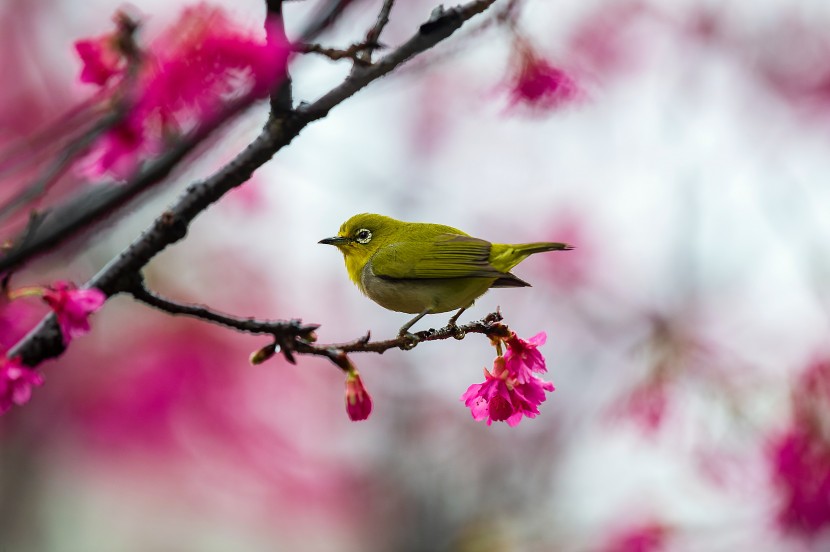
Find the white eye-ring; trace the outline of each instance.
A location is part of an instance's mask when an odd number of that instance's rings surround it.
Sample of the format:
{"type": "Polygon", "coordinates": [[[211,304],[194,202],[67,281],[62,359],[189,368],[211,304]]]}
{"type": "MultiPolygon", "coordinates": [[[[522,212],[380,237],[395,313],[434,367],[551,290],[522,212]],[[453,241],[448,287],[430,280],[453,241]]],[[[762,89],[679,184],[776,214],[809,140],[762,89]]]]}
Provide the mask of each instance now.
{"type": "Polygon", "coordinates": [[[372,240],[372,234],[370,230],[366,229],[361,229],[356,232],[355,239],[358,243],[365,244],[372,240]]]}

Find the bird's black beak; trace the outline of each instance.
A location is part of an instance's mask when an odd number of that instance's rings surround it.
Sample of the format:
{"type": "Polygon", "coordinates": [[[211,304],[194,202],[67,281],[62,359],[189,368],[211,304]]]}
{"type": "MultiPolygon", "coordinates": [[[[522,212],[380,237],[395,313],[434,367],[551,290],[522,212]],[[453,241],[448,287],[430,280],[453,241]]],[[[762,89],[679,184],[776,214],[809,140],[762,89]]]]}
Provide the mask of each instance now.
{"type": "Polygon", "coordinates": [[[319,244],[336,245],[334,246],[344,245],[350,243],[351,241],[349,238],[336,236],[338,237],[332,237],[323,239],[318,242],[319,244]]]}

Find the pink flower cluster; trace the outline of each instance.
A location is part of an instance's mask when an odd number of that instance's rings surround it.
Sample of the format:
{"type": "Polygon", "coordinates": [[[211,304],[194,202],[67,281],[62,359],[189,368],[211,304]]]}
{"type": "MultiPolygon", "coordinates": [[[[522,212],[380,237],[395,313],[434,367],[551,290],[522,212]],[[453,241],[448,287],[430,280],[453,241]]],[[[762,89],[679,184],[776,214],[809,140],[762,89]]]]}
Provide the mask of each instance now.
{"type": "Polygon", "coordinates": [[[554,385],[539,378],[534,374],[547,372],[544,358],[537,347],[546,342],[546,334],[542,332],[526,341],[518,338],[514,332],[505,342],[507,350],[504,356],[497,356],[494,362],[493,371],[484,370],[485,382],[471,385],[461,398],[470,409],[473,417],[477,421],[486,420],[489,426],[494,421],[504,421],[511,426],[517,425],[523,417],[534,418],[539,414],[538,406],[547,399],[545,393],[555,390],[554,385]]]}
{"type": "Polygon", "coordinates": [[[31,398],[31,386],[39,386],[43,384],[44,380],[43,376],[35,370],[23,366],[18,358],[9,359],[5,357],[0,364],[0,414],[4,414],[14,405],[23,405],[31,398]]]}
{"type": "Polygon", "coordinates": [[[106,295],[98,289],[77,289],[69,283],[58,280],[50,288],[46,288],[43,293],[43,299],[54,311],[63,335],[64,343],[68,344],[73,338],[82,336],[90,331],[90,325],[88,319],[89,315],[101,308],[106,299],[106,295]]]}
{"type": "MultiPolygon", "coordinates": [[[[200,4],[184,10],[179,19],[141,55],[134,82],[129,83],[130,109],[124,120],[100,139],[90,156],[87,169],[91,175],[100,176],[108,173],[123,179],[129,177],[142,160],[161,151],[167,138],[192,129],[216,116],[228,99],[250,93],[257,97],[265,97],[284,73],[291,45],[275,38],[283,35],[275,30],[269,40],[258,39],[239,29],[220,8],[200,4]]],[[[75,48],[83,63],[80,81],[103,86],[110,82],[123,82],[128,72],[127,63],[117,48],[117,35],[110,34],[76,42],[75,48]]],[[[276,29],[277,22],[269,21],[268,29],[276,29]]]]}
{"type": "MultiPolygon", "coordinates": [[[[30,296],[40,296],[55,313],[65,345],[75,338],[90,332],[89,316],[103,305],[107,296],[99,289],[77,289],[68,282],[59,281],[48,287],[33,286],[18,289],[10,293],[9,297],[13,299],[30,296]]],[[[32,386],[41,386],[44,380],[40,373],[23,365],[18,357],[10,358],[4,357],[0,362],[0,414],[7,412],[12,406],[25,404],[30,399],[32,386]]]]}

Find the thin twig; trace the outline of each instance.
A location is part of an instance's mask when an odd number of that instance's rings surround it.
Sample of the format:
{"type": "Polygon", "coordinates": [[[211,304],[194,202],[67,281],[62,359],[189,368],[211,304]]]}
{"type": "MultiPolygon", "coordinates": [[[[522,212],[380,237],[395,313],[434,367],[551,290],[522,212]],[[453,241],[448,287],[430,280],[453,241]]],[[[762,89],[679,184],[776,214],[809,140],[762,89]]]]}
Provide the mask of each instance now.
{"type": "Polygon", "coordinates": [[[361,56],[363,52],[377,48],[379,46],[360,43],[353,44],[345,49],[328,48],[316,43],[298,44],[293,45],[293,50],[298,53],[305,54],[318,54],[334,61],[349,59],[356,63],[365,64],[369,63],[361,56]]]}
{"type": "MultiPolygon", "coordinates": [[[[375,45],[379,44],[380,36],[384,28],[388,23],[391,10],[395,0],[385,0],[379,13],[375,24],[368,32],[364,42],[368,45],[375,45]]],[[[361,60],[367,63],[371,63],[372,50],[365,50],[360,56],[361,60]]]]}
{"type": "Polygon", "coordinates": [[[169,314],[192,317],[218,324],[246,333],[289,337],[292,338],[311,339],[311,334],[320,326],[313,324],[303,325],[300,319],[284,320],[262,320],[250,317],[242,318],[218,312],[204,305],[185,304],[171,300],[149,290],[143,285],[137,285],[128,291],[135,299],[169,314]]]}

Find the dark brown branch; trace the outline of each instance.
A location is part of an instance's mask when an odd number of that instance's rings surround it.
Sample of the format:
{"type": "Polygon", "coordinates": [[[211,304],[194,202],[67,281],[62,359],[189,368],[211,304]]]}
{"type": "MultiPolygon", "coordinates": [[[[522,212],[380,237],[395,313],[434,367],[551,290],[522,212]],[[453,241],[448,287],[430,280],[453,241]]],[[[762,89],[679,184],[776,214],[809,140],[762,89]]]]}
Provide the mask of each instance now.
{"type": "MultiPolygon", "coordinates": [[[[86,286],[100,289],[108,296],[129,290],[136,276],[159,253],[184,237],[192,220],[228,192],[248,180],[253,172],[294,139],[305,126],[327,115],[330,110],[372,82],[384,76],[414,56],[434,46],[458,30],[466,21],[490,7],[497,0],[474,0],[449,10],[436,9],[428,21],[422,25],[412,38],[373,64],[355,69],[341,84],[310,105],[301,107],[277,119],[271,118],[259,136],[233,160],[209,178],[191,184],[175,204],[154,221],[137,239],[88,282],[86,286]]],[[[32,366],[63,353],[62,339],[53,316],[46,318],[8,353],[13,356],[19,355],[25,364],[32,366]]],[[[168,173],[178,161],[156,164],[156,173],[168,173]]],[[[9,266],[6,258],[1,260],[9,266]]]]}

